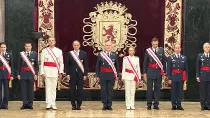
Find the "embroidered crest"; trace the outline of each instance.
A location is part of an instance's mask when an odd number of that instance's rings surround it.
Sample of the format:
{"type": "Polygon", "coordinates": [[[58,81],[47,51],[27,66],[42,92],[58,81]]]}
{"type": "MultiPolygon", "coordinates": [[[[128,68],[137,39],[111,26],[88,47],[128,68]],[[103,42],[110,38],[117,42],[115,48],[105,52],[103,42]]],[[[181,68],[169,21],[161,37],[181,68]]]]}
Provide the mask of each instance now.
{"type": "Polygon", "coordinates": [[[94,55],[98,55],[98,51],[103,50],[104,50],[104,43],[107,41],[111,41],[113,44],[112,52],[113,51],[118,53],[120,57],[126,55],[126,48],[132,47],[136,47],[136,42],[137,40],[135,36],[137,32],[136,25],[137,27],[137,21],[132,19],[132,15],[131,14],[126,12],[127,8],[120,3],[109,1],[111,2],[102,2],[95,7],[94,7],[96,11],[92,12],[89,13],[89,17],[83,20],[84,24],[83,31],[85,35],[83,37],[83,45],[86,46],[92,46],[94,49],[93,53],[94,55]],[[130,32],[132,28],[133,32],[130,32]]]}

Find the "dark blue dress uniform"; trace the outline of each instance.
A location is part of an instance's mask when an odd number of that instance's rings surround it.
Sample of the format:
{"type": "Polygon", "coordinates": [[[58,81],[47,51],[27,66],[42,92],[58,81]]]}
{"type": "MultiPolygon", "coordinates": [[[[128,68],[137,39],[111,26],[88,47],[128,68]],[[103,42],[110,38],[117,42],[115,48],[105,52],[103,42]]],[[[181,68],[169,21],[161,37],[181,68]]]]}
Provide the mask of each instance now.
{"type": "MultiPolygon", "coordinates": [[[[0,68],[0,108],[4,109],[8,109],[8,105],[9,93],[9,83],[8,72],[6,68],[0,68]],[[4,93],[4,95],[2,95],[2,84],[4,88],[3,87],[4,93]],[[4,96],[3,99],[2,101],[2,96],[4,96]]],[[[11,68],[11,75],[9,76],[13,77],[14,66],[12,54],[13,53],[5,52],[5,54],[3,54],[3,56],[6,60],[10,66],[11,68]]],[[[0,67],[4,66],[2,62],[0,60],[0,67]]]]}
{"type": "MultiPolygon", "coordinates": [[[[111,70],[111,67],[107,61],[100,55],[99,55],[97,59],[96,68],[96,76],[100,78],[101,92],[101,97],[103,105],[103,107],[108,109],[111,108],[112,104],[113,91],[113,87],[115,82],[114,73],[112,72],[104,72],[100,69],[105,68],[110,68],[111,70]]],[[[110,54],[106,54],[109,56],[113,63],[116,69],[118,75],[119,71],[119,67],[118,56],[115,52],[110,52],[110,54]]]]}
{"type": "Polygon", "coordinates": [[[177,108],[181,110],[180,108],[182,107],[181,104],[181,103],[183,96],[183,85],[184,81],[183,80],[187,79],[188,75],[187,77],[187,70],[188,72],[187,65],[187,58],[184,56],[179,54],[179,55],[174,54],[174,55],[168,57],[167,70],[167,75],[169,80],[172,80],[171,87],[171,96],[172,108],[177,108]],[[184,77],[186,78],[183,78],[184,77]]]}
{"type": "MultiPolygon", "coordinates": [[[[24,107],[27,108],[31,108],[33,106],[34,92],[34,76],[27,64],[23,59],[21,56],[22,55],[19,55],[18,66],[18,71],[17,75],[20,75],[21,80],[20,81],[21,89],[21,93],[23,104],[24,107]]],[[[26,52],[25,52],[27,56],[34,68],[35,72],[36,76],[37,75],[39,67],[38,60],[37,52],[33,51],[32,51],[28,53],[26,52]]]]}
{"type": "Polygon", "coordinates": [[[199,82],[200,90],[200,103],[202,108],[205,109],[210,109],[210,59],[209,54],[201,53],[199,55],[198,53],[196,64],[196,75],[197,79],[199,76],[200,80],[200,84],[199,82]]]}
{"type": "MultiPolygon", "coordinates": [[[[147,106],[150,107],[152,106],[152,101],[153,85],[154,82],[154,107],[158,107],[159,103],[159,97],[160,93],[161,85],[162,80],[161,69],[157,67],[154,68],[149,66],[150,65],[157,65],[156,61],[150,55],[147,50],[146,50],[144,58],[143,67],[143,73],[146,74],[147,74],[147,106]]],[[[162,64],[163,66],[164,71],[166,67],[166,57],[164,51],[165,50],[161,47],[158,47],[156,50],[152,48],[150,49],[153,50],[156,56],[158,57],[162,64]]]]}

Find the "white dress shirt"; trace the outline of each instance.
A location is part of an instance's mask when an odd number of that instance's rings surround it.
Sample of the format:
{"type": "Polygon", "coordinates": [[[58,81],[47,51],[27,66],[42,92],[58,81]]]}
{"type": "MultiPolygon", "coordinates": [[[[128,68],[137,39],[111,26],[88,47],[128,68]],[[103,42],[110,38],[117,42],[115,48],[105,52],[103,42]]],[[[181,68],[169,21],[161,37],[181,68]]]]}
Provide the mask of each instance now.
{"type": "Polygon", "coordinates": [[[209,53],[205,53],[204,51],[204,55],[207,57],[209,57],[209,53]]]}
{"type": "Polygon", "coordinates": [[[76,51],[75,49],[74,52],[75,52],[78,57],[79,55],[80,50],[76,51]]]}
{"type": "Polygon", "coordinates": [[[153,48],[152,46],[152,49],[155,53],[155,50],[157,54],[158,51],[158,46],[157,48],[153,48]]]}
{"type": "Polygon", "coordinates": [[[177,58],[180,58],[180,54],[175,54],[177,58]]]}

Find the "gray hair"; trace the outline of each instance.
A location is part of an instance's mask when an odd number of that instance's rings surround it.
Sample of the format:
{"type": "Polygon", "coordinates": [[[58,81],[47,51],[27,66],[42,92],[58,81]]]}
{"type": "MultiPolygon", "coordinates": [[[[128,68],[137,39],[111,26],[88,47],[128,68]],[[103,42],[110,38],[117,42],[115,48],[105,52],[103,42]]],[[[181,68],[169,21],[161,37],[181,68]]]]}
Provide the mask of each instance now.
{"type": "Polygon", "coordinates": [[[203,44],[203,48],[207,46],[210,46],[210,44],[206,42],[206,43],[203,44]]]}

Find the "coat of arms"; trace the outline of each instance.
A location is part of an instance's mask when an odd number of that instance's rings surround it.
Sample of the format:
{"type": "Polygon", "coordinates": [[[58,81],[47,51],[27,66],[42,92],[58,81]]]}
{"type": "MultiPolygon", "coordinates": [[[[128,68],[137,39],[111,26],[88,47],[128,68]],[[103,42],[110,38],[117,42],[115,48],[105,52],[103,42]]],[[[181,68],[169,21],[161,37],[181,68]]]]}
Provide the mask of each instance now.
{"type": "Polygon", "coordinates": [[[104,43],[107,41],[111,41],[113,44],[113,51],[118,52],[119,56],[123,56],[126,54],[125,49],[129,47],[136,47],[136,42],[137,40],[135,36],[137,32],[136,25],[137,25],[137,21],[132,19],[132,15],[130,13],[126,13],[127,9],[127,8],[120,3],[109,1],[111,2],[102,2],[95,7],[96,11],[92,12],[89,13],[89,18],[84,18],[83,22],[85,24],[83,28],[84,33],[85,33],[83,37],[83,45],[86,46],[92,46],[94,49],[93,53],[96,55],[98,54],[97,52],[101,50],[104,50],[104,43]]]}

